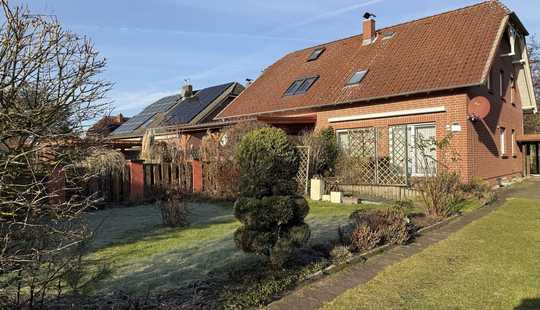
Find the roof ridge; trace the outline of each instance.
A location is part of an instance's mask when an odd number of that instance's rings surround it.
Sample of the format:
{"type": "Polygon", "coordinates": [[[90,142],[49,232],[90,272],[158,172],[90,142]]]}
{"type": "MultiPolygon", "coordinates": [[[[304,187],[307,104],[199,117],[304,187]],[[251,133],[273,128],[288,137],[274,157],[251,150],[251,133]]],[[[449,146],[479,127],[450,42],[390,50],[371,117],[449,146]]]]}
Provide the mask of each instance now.
{"type": "MultiPolygon", "coordinates": [[[[460,11],[472,9],[472,8],[493,3],[499,5],[509,14],[512,12],[509,8],[498,0],[484,0],[486,1],[479,2],[475,4],[470,5],[443,12],[432,15],[419,18],[399,23],[381,28],[375,31],[379,32],[388,29],[402,26],[413,23],[422,21],[428,19],[442,16],[447,14],[459,12],[460,11]]],[[[340,42],[341,41],[345,41],[353,38],[362,36],[362,32],[361,34],[357,34],[323,43],[291,52],[287,54],[291,54],[315,48],[340,42]]]]}
{"type": "Polygon", "coordinates": [[[486,1],[478,2],[478,3],[462,7],[447,11],[428,16],[423,17],[404,22],[382,28],[380,30],[397,27],[412,23],[419,22],[424,20],[442,16],[445,15],[471,9],[477,7],[489,4],[494,3],[501,6],[509,13],[510,10],[498,0],[484,0],[486,1]]]}

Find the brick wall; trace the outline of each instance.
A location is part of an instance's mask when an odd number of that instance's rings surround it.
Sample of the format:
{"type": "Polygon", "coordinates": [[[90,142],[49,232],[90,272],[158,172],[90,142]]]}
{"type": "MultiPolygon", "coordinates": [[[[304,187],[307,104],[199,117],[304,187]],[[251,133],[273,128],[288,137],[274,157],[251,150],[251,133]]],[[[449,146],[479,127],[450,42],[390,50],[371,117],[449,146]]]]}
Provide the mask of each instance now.
{"type": "MultiPolygon", "coordinates": [[[[507,177],[520,176],[522,172],[522,155],[518,145],[514,145],[515,156],[511,156],[511,132],[513,128],[518,136],[523,130],[523,119],[519,99],[515,99],[514,106],[510,102],[510,89],[507,95],[507,102],[497,103],[493,95],[489,94],[484,86],[466,91],[448,92],[421,97],[421,96],[376,103],[352,105],[338,109],[328,109],[317,113],[317,129],[330,126],[337,130],[368,127],[383,127],[406,124],[429,123],[436,123],[437,139],[442,139],[450,133],[449,128],[452,124],[460,125],[461,131],[453,133],[451,145],[452,151],[459,155],[459,160],[449,165],[452,170],[458,171],[464,181],[468,181],[474,176],[479,176],[493,182],[499,177],[507,177]],[[329,123],[329,118],[424,108],[442,106],[446,107],[446,112],[375,119],[329,123]],[[492,110],[486,119],[473,122],[468,119],[467,105],[470,100],[479,95],[484,95],[492,101],[492,110]],[[506,143],[508,156],[502,158],[499,153],[499,126],[506,127],[506,143]]],[[[505,84],[510,85],[510,74],[505,84]]],[[[440,151],[437,157],[441,158],[440,151]]]]}
{"type": "Polygon", "coordinates": [[[485,119],[469,124],[471,136],[470,152],[472,160],[470,168],[474,175],[478,175],[494,183],[497,178],[509,178],[523,175],[523,155],[518,144],[514,143],[515,153],[512,157],[512,146],[511,133],[514,129],[517,136],[523,134],[523,114],[518,88],[512,96],[511,75],[516,76],[516,69],[512,63],[513,57],[500,57],[504,53],[508,53],[510,48],[507,41],[503,40],[500,46],[491,71],[491,91],[486,87],[478,87],[469,90],[468,95],[469,99],[479,96],[486,96],[491,101],[491,112],[485,119]],[[506,128],[505,139],[506,143],[505,156],[502,156],[500,138],[501,127],[506,128]],[[500,77],[501,71],[503,72],[502,95],[501,98],[500,77]]]}
{"type": "MultiPolygon", "coordinates": [[[[441,139],[450,134],[446,127],[452,124],[459,124],[461,127],[461,131],[454,134],[452,140],[452,148],[459,156],[460,160],[450,165],[453,170],[458,171],[465,181],[470,179],[472,172],[470,168],[469,147],[469,131],[466,106],[468,98],[467,94],[463,92],[449,92],[441,94],[421,97],[420,96],[397,100],[391,100],[384,102],[378,102],[370,104],[364,104],[338,109],[322,111],[317,113],[317,121],[316,128],[318,129],[330,126],[337,130],[367,127],[383,127],[406,124],[429,123],[436,123],[437,139],[441,139]],[[335,117],[359,115],[392,111],[402,111],[423,108],[433,108],[442,106],[446,107],[446,112],[406,116],[383,118],[366,120],[329,123],[327,119],[335,117]]],[[[437,154],[438,158],[442,158],[441,154],[437,154]]]]}

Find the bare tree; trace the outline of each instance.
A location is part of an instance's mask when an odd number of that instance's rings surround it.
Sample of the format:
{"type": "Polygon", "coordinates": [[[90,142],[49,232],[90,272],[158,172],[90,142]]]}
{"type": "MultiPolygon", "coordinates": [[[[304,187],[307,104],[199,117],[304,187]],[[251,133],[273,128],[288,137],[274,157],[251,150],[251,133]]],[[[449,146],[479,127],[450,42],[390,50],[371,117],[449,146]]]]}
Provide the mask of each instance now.
{"type": "MultiPolygon", "coordinates": [[[[534,36],[529,41],[528,48],[528,52],[530,59],[531,69],[533,81],[533,85],[537,101],[540,101],[540,44],[534,36]]],[[[525,133],[540,133],[540,114],[538,113],[536,114],[528,114],[524,116],[524,121],[525,133]]]]}
{"type": "Polygon", "coordinates": [[[91,150],[79,138],[85,123],[104,113],[107,106],[104,97],[112,84],[99,78],[106,65],[105,59],[101,57],[87,38],[81,37],[63,29],[54,17],[31,15],[26,8],[9,5],[7,0],[0,0],[0,5],[5,17],[0,30],[0,303],[31,307],[42,305],[53,289],[56,295],[60,295],[65,285],[75,283],[73,273],[78,270],[75,266],[85,239],[88,233],[80,219],[81,212],[93,204],[93,197],[85,197],[82,186],[91,174],[82,163],[91,150]]]}

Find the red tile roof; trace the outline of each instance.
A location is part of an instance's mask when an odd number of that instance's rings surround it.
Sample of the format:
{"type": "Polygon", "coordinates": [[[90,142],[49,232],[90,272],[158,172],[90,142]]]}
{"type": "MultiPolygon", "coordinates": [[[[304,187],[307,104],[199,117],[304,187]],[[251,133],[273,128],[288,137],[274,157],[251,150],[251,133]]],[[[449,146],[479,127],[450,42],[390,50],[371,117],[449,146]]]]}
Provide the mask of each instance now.
{"type": "Polygon", "coordinates": [[[231,104],[219,114],[217,118],[226,118],[320,106],[331,104],[356,102],[431,91],[478,85],[482,83],[486,73],[504,22],[511,13],[507,8],[497,1],[489,1],[472,6],[378,30],[378,37],[374,44],[362,46],[362,35],[355,36],[290,53],[271,66],[231,104]],[[292,82],[301,77],[321,76],[306,94],[292,96],[282,96],[292,82]],[[363,81],[359,85],[345,86],[354,72],[365,69],[369,70],[363,81]],[[327,48],[318,60],[308,62],[307,59],[314,49],[322,46],[327,48]],[[391,39],[383,39],[383,33],[396,32],[391,39]]]}

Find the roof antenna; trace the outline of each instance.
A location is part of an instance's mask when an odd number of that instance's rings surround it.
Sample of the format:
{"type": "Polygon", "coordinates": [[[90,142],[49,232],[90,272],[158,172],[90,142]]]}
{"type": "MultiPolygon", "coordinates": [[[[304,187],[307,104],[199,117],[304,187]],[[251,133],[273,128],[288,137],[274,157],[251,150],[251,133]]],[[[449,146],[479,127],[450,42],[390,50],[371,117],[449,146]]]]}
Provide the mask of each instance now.
{"type": "Polygon", "coordinates": [[[376,17],[376,15],[369,12],[367,12],[363,15],[364,19],[370,19],[372,17],[376,17]]]}
{"type": "Polygon", "coordinates": [[[184,85],[190,85],[190,80],[191,79],[188,78],[184,79],[184,85]]]}

